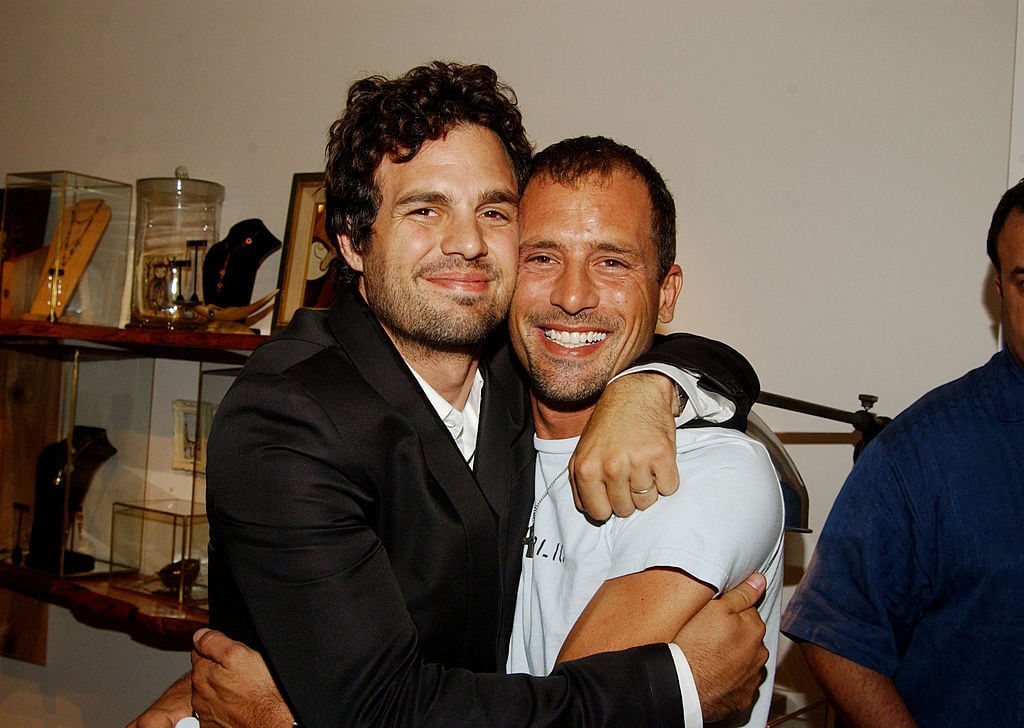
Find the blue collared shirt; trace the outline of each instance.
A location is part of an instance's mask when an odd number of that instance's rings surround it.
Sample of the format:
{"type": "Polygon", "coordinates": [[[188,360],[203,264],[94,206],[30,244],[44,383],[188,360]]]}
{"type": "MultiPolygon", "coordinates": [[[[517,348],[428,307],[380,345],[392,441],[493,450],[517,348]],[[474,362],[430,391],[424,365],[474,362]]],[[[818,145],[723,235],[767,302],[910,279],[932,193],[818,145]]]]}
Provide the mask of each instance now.
{"type": "Polygon", "coordinates": [[[783,618],[782,632],[796,639],[813,643],[892,678],[920,726],[1024,726],[1024,375],[1005,349],[992,357],[987,364],[925,395],[898,417],[865,449],[839,494],[821,534],[814,557],[783,618]]]}

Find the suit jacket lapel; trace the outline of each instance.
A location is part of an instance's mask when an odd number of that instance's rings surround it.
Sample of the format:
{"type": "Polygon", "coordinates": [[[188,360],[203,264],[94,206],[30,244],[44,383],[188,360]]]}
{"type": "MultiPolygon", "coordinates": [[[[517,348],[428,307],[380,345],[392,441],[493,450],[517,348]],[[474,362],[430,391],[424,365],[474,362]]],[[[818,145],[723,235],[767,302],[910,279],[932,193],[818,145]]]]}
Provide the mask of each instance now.
{"type": "Polygon", "coordinates": [[[533,501],[535,456],[529,399],[523,377],[505,336],[501,336],[484,358],[481,367],[485,381],[476,464],[477,479],[499,515],[500,556],[502,575],[502,608],[496,647],[499,669],[504,667],[515,614],[515,604],[523,554],[523,540],[533,501]]]}
{"type": "MultiPolygon", "coordinates": [[[[512,454],[509,448],[513,435],[507,404],[507,396],[502,382],[482,362],[481,367],[484,383],[480,415],[480,423],[474,467],[475,476],[483,494],[495,512],[504,516],[508,513],[510,490],[512,479],[512,454]]],[[[501,518],[503,531],[506,519],[501,518]]]]}
{"type": "Polygon", "coordinates": [[[498,346],[491,346],[480,364],[485,383],[475,469],[478,481],[485,495],[500,518],[500,538],[505,547],[503,553],[511,553],[517,563],[521,554],[518,545],[523,536],[519,528],[524,528],[532,498],[534,453],[532,436],[533,432],[528,394],[519,368],[506,337],[497,338],[498,346]]]}
{"type": "MultiPolygon", "coordinates": [[[[503,602],[504,580],[500,562],[505,545],[499,539],[499,520],[458,448],[391,341],[357,291],[353,290],[342,293],[329,315],[330,328],[340,346],[370,385],[391,405],[405,416],[416,430],[420,440],[423,458],[437,485],[459,515],[466,532],[467,578],[473,600],[466,610],[465,635],[498,635],[503,602]]],[[[482,642],[467,645],[467,652],[476,664],[492,665],[497,669],[495,644],[482,642]]],[[[478,452],[477,461],[491,454],[489,446],[486,453],[478,452]]]]}
{"type": "Polygon", "coordinates": [[[429,468],[456,507],[461,511],[472,513],[480,508],[480,490],[458,448],[391,341],[355,288],[343,293],[339,302],[330,312],[330,325],[335,338],[366,380],[387,401],[411,420],[422,442],[423,454],[429,468]]]}

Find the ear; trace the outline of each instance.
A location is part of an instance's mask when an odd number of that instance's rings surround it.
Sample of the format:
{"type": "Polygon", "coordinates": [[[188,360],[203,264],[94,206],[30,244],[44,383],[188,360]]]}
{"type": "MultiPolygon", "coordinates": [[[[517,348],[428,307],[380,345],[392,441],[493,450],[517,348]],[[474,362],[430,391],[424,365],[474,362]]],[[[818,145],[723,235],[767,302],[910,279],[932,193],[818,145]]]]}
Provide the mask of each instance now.
{"type": "Polygon", "coordinates": [[[997,292],[1001,299],[1003,296],[1003,292],[1001,276],[1000,271],[994,269],[995,274],[994,277],[994,281],[997,292]]]}
{"type": "Polygon", "coordinates": [[[350,268],[361,273],[363,270],[363,256],[355,250],[350,236],[346,234],[337,234],[337,240],[341,253],[350,268]]]}
{"type": "Polygon", "coordinates": [[[678,264],[673,264],[663,279],[659,287],[659,297],[658,320],[663,324],[671,322],[674,316],[675,307],[683,282],[683,274],[678,264]]]}

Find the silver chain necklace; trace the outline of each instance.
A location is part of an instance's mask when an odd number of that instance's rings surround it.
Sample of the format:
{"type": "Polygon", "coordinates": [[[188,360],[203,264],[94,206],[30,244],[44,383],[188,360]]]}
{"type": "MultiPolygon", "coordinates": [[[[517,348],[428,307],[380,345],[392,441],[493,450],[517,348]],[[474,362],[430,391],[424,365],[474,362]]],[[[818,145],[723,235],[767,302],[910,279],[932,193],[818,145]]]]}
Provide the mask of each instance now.
{"type": "Polygon", "coordinates": [[[536,541],[536,537],[534,533],[537,513],[542,502],[546,499],[555,483],[564,475],[567,473],[569,465],[567,464],[551,481],[546,483],[545,491],[534,505],[526,534],[522,541],[526,548],[525,558],[533,558],[536,541]]]}

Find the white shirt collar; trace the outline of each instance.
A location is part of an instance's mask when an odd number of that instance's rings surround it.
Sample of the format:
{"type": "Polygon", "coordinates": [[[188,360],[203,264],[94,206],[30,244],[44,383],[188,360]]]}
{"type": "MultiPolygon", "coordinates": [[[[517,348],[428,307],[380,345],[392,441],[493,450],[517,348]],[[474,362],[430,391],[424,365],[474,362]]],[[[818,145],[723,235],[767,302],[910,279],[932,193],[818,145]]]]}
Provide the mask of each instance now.
{"type": "Polygon", "coordinates": [[[479,424],[483,382],[479,369],[474,373],[474,380],[466,404],[461,412],[453,406],[426,382],[413,368],[408,367],[424,392],[438,416],[445,425],[467,462],[472,467],[474,462],[479,424]]]}

